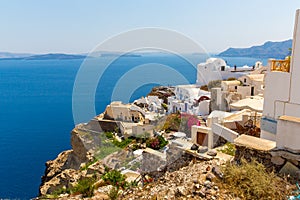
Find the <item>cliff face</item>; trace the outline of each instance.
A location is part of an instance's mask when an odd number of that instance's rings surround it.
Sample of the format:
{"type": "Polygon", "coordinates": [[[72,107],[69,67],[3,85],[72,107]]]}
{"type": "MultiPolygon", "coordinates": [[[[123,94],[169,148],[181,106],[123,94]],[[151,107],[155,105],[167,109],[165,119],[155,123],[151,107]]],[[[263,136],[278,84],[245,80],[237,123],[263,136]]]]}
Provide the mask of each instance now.
{"type": "Polygon", "coordinates": [[[87,174],[80,170],[80,169],[84,164],[93,160],[93,156],[89,148],[92,146],[88,145],[89,141],[75,128],[71,133],[71,140],[72,150],[68,150],[63,152],[59,154],[55,160],[51,160],[46,162],[46,167],[44,176],[42,178],[42,182],[40,186],[40,195],[44,195],[49,194],[60,188],[64,186],[72,185],[72,183],[76,183],[78,180],[87,175],[87,174]]]}

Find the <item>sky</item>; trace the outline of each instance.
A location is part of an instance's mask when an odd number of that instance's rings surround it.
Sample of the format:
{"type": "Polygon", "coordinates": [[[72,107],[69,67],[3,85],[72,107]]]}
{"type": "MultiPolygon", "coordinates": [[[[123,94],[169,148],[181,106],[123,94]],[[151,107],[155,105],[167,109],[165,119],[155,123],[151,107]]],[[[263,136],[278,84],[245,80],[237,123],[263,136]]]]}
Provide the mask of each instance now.
{"type": "Polygon", "coordinates": [[[260,45],[267,41],[281,41],[292,38],[295,12],[300,6],[300,0],[249,0],[245,1],[237,0],[190,0],[184,1],[166,0],[53,0],[0,0],[0,52],[31,53],[82,53],[89,52],[102,42],[120,33],[139,28],[148,27],[153,27],[174,30],[189,37],[201,45],[209,52],[218,53],[230,47],[249,47],[255,45],[260,45]]]}

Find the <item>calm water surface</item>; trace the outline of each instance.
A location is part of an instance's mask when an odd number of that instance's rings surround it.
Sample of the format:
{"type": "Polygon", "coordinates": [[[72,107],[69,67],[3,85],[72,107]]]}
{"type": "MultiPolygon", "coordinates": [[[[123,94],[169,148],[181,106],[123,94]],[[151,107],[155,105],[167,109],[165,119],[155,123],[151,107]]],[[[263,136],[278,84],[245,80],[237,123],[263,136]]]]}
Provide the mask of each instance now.
{"type": "MultiPolygon", "coordinates": [[[[74,126],[72,114],[72,94],[74,81],[78,70],[84,60],[0,60],[0,123],[1,127],[0,134],[0,198],[8,198],[29,199],[38,195],[38,188],[45,169],[44,164],[47,160],[54,159],[60,151],[70,149],[70,132],[74,126]]],[[[149,63],[157,63],[171,67],[184,75],[190,83],[196,82],[196,71],[194,66],[198,63],[205,61],[206,57],[199,55],[191,55],[192,65],[179,57],[172,55],[150,55],[152,56],[134,57],[122,57],[110,65],[100,80],[97,91],[95,95],[95,108],[97,113],[103,112],[106,106],[111,100],[111,93],[117,81],[127,72],[137,66],[149,63]]],[[[225,58],[230,66],[236,65],[241,66],[245,64],[253,65],[257,59],[249,58],[225,58]]],[[[130,99],[131,101],[141,96],[145,96],[155,84],[146,84],[135,90],[130,99]]],[[[96,67],[103,67],[101,64],[105,58],[95,59],[96,67]]],[[[162,79],[166,79],[166,74],[155,74],[162,79]]],[[[85,94],[82,94],[82,103],[87,103],[84,98],[85,94]]],[[[182,84],[173,79],[172,84],[182,84]]],[[[87,121],[94,116],[86,116],[85,121],[87,121]]],[[[147,74],[144,76],[151,76],[151,74],[147,74]]],[[[126,91],[126,84],[123,86],[126,91]]]]}

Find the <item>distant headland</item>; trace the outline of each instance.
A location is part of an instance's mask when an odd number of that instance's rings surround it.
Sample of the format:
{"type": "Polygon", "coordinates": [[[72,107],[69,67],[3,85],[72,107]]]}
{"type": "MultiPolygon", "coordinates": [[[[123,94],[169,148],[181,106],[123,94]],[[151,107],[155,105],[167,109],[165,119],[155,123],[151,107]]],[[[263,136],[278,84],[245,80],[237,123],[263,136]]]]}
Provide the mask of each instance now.
{"type": "Polygon", "coordinates": [[[290,54],[290,50],[288,49],[292,48],[292,39],[291,39],[279,42],[272,42],[270,41],[266,42],[262,45],[258,46],[254,46],[247,48],[229,48],[219,54],[218,55],[218,56],[225,57],[245,57],[266,58],[271,58],[282,59],[289,55],[290,54]]]}

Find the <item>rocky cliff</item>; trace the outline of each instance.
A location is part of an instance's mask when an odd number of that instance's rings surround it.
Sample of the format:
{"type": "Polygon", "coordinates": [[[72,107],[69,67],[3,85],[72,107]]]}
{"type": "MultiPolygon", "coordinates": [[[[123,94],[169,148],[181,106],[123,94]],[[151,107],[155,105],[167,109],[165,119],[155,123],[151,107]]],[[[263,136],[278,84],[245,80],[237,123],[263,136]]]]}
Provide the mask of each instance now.
{"type": "Polygon", "coordinates": [[[81,127],[77,127],[71,131],[71,140],[72,150],[68,150],[63,152],[59,154],[55,160],[47,161],[45,165],[46,165],[45,173],[42,178],[42,182],[40,186],[40,195],[50,194],[59,189],[65,186],[71,185],[79,180],[89,174],[79,169],[84,166],[84,165],[94,160],[93,153],[93,147],[94,139],[88,134],[84,134],[79,128],[81,127]]]}

